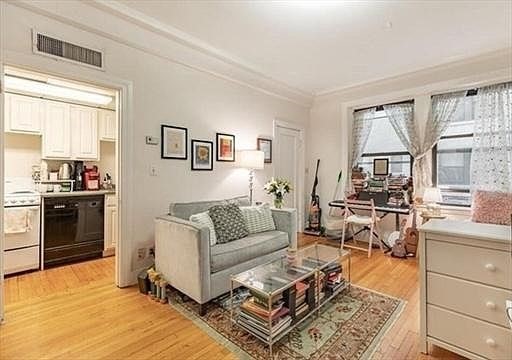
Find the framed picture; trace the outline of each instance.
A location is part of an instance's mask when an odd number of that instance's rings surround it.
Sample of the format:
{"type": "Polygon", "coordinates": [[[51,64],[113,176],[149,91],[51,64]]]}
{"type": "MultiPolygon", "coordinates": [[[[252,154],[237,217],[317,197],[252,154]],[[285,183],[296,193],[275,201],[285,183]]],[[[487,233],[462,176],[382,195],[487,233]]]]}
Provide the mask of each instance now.
{"type": "Polygon", "coordinates": [[[216,133],[216,160],[226,162],[235,162],[235,136],[230,134],[216,133]]]}
{"type": "Polygon", "coordinates": [[[267,163],[272,163],[272,140],[268,139],[261,138],[257,138],[257,150],[265,152],[264,153],[264,162],[267,163]]]}
{"type": "Polygon", "coordinates": [[[209,141],[197,140],[192,140],[191,143],[192,150],[191,155],[191,170],[198,170],[209,171],[213,170],[213,142],[209,141]]]}
{"type": "Polygon", "coordinates": [[[374,159],[373,162],[373,175],[376,176],[387,176],[389,173],[389,161],[386,157],[381,159],[374,159]]]}
{"type": "Polygon", "coordinates": [[[186,128],[167,125],[161,125],[161,159],[175,159],[186,160],[188,157],[188,131],[186,128]]]}

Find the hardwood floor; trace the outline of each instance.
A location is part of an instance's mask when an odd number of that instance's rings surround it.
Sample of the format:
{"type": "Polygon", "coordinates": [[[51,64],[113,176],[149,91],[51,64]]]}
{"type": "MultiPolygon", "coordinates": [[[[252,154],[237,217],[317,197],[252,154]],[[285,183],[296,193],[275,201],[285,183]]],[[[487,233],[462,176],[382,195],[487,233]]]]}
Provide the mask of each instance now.
{"type": "MultiPolygon", "coordinates": [[[[8,278],[5,280],[6,320],[0,327],[0,359],[122,359],[126,358],[139,359],[235,359],[234,354],[213,340],[189,320],[168,306],[157,303],[140,294],[135,286],[121,290],[113,285],[114,261],[111,257],[8,278]]],[[[379,359],[459,359],[460,357],[439,348],[434,348],[432,356],[418,355],[419,295],[416,259],[394,259],[375,251],[371,259],[367,259],[365,252],[353,251],[352,280],[358,285],[407,300],[407,304],[401,316],[384,338],[374,358],[379,359]]],[[[318,239],[302,235],[299,240],[301,245],[306,245],[318,239]]]]}

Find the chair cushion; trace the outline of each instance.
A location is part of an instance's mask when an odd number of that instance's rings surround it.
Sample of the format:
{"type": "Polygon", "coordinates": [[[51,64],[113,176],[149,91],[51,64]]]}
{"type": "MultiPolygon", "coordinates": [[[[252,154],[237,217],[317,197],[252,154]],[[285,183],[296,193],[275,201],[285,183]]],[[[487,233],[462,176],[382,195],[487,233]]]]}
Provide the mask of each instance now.
{"type": "Polygon", "coordinates": [[[280,231],[270,231],[251,235],[241,239],[222,244],[219,243],[211,248],[211,273],[220,271],[242,263],[274,252],[289,247],[288,233],[280,231]]]}
{"type": "Polygon", "coordinates": [[[372,223],[372,219],[371,217],[355,214],[348,217],[347,216],[346,222],[349,223],[361,225],[369,225],[372,223]]]}
{"type": "Polygon", "coordinates": [[[275,224],[272,215],[272,213],[268,204],[264,204],[260,206],[256,206],[240,207],[243,215],[246,221],[248,229],[251,234],[263,232],[276,230],[275,224]]]}
{"type": "Polygon", "coordinates": [[[512,193],[478,190],[473,194],[472,209],[472,222],[495,224],[502,225],[511,225],[512,203],[512,193]]]}
{"type": "Polygon", "coordinates": [[[214,225],[208,213],[209,212],[203,212],[201,213],[195,214],[191,216],[189,220],[192,222],[196,223],[202,227],[207,227],[209,230],[209,237],[210,245],[212,246],[216,244],[217,240],[214,225]]]}
{"type": "Polygon", "coordinates": [[[180,218],[184,220],[189,220],[190,216],[195,214],[208,211],[212,206],[233,203],[240,206],[246,206],[250,205],[248,196],[241,196],[230,199],[222,200],[200,201],[196,202],[180,203],[171,203],[169,209],[169,215],[180,218]]]}
{"type": "Polygon", "coordinates": [[[246,237],[249,233],[246,222],[239,207],[234,204],[229,204],[227,205],[217,205],[212,207],[207,211],[214,225],[218,244],[219,243],[224,243],[239,239],[246,237]]]}

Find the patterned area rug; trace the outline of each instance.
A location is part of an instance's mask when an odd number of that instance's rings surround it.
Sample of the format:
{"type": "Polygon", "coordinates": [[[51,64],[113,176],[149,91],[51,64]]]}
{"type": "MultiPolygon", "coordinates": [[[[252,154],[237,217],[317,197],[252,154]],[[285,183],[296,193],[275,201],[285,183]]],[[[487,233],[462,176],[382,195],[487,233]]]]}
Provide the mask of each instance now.
{"type": "MultiPolygon", "coordinates": [[[[352,286],[323,307],[318,318],[314,315],[312,316],[274,345],[273,359],[337,359],[342,360],[369,359],[378,346],[383,335],[399,316],[405,304],[405,301],[355,286],[352,286]]],[[[225,309],[217,302],[210,303],[207,315],[201,318],[198,314],[198,306],[193,300],[183,300],[176,291],[171,291],[169,298],[172,306],[194,322],[216,340],[227,347],[242,359],[269,359],[268,346],[235,325],[231,326],[229,309],[225,309]]]]}

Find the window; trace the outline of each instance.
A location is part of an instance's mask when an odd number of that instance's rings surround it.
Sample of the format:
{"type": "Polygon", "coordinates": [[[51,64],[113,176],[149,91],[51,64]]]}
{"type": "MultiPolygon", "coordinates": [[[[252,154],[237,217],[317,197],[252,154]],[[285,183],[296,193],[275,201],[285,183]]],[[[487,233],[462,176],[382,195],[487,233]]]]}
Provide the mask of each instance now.
{"type": "Polygon", "coordinates": [[[373,159],[387,158],[389,161],[389,172],[394,175],[399,175],[412,176],[412,158],[400,140],[388,119],[384,110],[374,112],[376,113],[372,124],[372,128],[363,154],[359,162],[359,166],[363,168],[365,172],[373,174],[373,159]]]}
{"type": "Polygon", "coordinates": [[[433,149],[432,159],[433,161],[433,182],[441,191],[443,203],[448,205],[467,206],[471,206],[470,181],[470,175],[471,157],[473,136],[474,116],[475,103],[477,98],[476,96],[467,96],[455,116],[445,133],[437,144],[433,149]]]}

